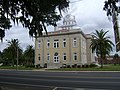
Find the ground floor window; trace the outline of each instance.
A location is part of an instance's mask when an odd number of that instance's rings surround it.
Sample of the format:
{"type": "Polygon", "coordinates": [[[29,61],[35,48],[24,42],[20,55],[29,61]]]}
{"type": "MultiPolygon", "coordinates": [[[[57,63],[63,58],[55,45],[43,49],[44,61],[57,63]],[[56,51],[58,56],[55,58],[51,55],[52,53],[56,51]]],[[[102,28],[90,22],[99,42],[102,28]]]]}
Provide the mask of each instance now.
{"type": "Polygon", "coordinates": [[[59,63],[59,54],[56,52],[54,55],[54,63],[59,63]]]}
{"type": "Polygon", "coordinates": [[[63,53],[63,60],[66,60],[66,53],[63,53]]]}
{"type": "Polygon", "coordinates": [[[50,54],[48,52],[47,56],[47,60],[50,61],[50,54]]]}
{"type": "Polygon", "coordinates": [[[39,62],[41,58],[40,55],[41,54],[38,54],[38,58],[39,62]]]}
{"type": "Polygon", "coordinates": [[[74,53],[73,56],[74,60],[77,60],[77,53],[74,53]]]}

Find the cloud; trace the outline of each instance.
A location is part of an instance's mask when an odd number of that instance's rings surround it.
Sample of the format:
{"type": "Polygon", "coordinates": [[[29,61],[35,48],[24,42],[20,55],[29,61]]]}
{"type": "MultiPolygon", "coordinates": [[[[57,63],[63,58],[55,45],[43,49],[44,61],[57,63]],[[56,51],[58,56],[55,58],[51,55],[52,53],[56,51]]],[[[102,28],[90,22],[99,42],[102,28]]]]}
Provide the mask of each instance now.
{"type": "MultiPolygon", "coordinates": [[[[100,24],[107,23],[105,25],[111,25],[109,24],[110,22],[108,20],[108,16],[107,18],[106,13],[104,10],[103,12],[104,0],[83,0],[76,3],[74,3],[70,6],[70,10],[69,13],[72,13],[72,15],[76,16],[76,20],[78,24],[78,25],[83,26],[81,25],[89,24],[93,25],[93,23],[100,24]]],[[[103,25],[102,25],[103,28],[105,26],[103,25]]],[[[98,24],[97,26],[99,26],[98,24]]]]}
{"type": "MultiPolygon", "coordinates": [[[[82,27],[82,31],[85,33],[91,33],[95,31],[96,29],[98,30],[102,29],[107,30],[109,30],[109,34],[110,34],[112,38],[114,35],[112,27],[112,22],[108,20],[108,18],[105,11],[103,11],[104,3],[105,0],[81,0],[81,1],[79,0],[79,1],[75,3],[71,3],[70,6],[70,11],[67,13],[70,13],[76,17],[77,24],[81,29],[82,27]]],[[[72,1],[74,0],[70,0],[72,1]]]]}
{"type": "Polygon", "coordinates": [[[2,43],[0,43],[0,50],[2,50],[7,47],[7,41],[5,40],[18,39],[20,43],[20,46],[24,51],[25,49],[28,45],[33,45],[34,47],[34,39],[30,38],[29,35],[28,30],[27,29],[22,27],[22,25],[17,25],[13,26],[10,30],[7,30],[5,34],[6,34],[4,38],[2,43]]]}
{"type": "MultiPolygon", "coordinates": [[[[91,33],[95,31],[96,29],[98,30],[100,29],[109,30],[108,36],[109,35],[110,35],[112,40],[113,40],[114,43],[114,35],[112,27],[112,25],[111,21],[109,21],[105,11],[103,11],[104,1],[106,0],[71,0],[70,1],[75,3],[70,3],[70,7],[69,8],[68,13],[66,13],[63,14],[63,18],[66,14],[71,14],[75,16],[76,18],[77,25],[81,28],[84,33],[91,33]],[[74,2],[75,1],[77,2],[74,2]]],[[[6,47],[6,41],[5,41],[6,39],[11,40],[11,38],[18,38],[21,44],[21,47],[26,48],[27,44],[28,46],[29,44],[34,46],[34,40],[33,40],[29,37],[28,30],[24,28],[23,29],[21,25],[18,26],[16,24],[15,26],[11,28],[12,29],[6,31],[6,37],[5,35],[4,42],[2,43],[0,43],[0,49],[4,49],[2,48],[6,47]]],[[[48,31],[53,31],[54,29],[54,28],[50,26],[46,29],[48,29],[48,31]]],[[[62,23],[62,21],[59,21],[59,23],[62,23]]]]}

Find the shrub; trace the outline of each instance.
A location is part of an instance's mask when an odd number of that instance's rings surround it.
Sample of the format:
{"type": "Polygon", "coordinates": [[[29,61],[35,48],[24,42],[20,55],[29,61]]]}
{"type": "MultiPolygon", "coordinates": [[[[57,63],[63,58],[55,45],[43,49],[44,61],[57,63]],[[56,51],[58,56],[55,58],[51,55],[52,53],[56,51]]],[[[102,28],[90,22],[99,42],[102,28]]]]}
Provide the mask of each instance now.
{"type": "Polygon", "coordinates": [[[81,68],[81,65],[77,65],[77,68],[81,68]]]}
{"type": "Polygon", "coordinates": [[[70,65],[67,65],[67,68],[71,68],[70,65]]]}
{"type": "Polygon", "coordinates": [[[34,65],[25,65],[26,68],[34,68],[36,66],[34,65]]]}
{"type": "Polygon", "coordinates": [[[90,63],[90,67],[97,67],[97,65],[92,63],[91,65],[90,63]]]}
{"type": "Polygon", "coordinates": [[[90,66],[87,64],[86,63],[85,68],[88,68],[90,66]]]}
{"type": "Polygon", "coordinates": [[[47,68],[47,63],[45,63],[44,66],[44,68],[47,68]]]}
{"type": "Polygon", "coordinates": [[[77,66],[77,64],[75,64],[71,66],[73,67],[71,68],[76,68],[77,66]]]}
{"type": "Polygon", "coordinates": [[[85,65],[82,65],[82,68],[85,68],[85,65]]]}
{"type": "Polygon", "coordinates": [[[63,64],[61,68],[66,68],[67,67],[66,64],[63,64]]]}
{"type": "Polygon", "coordinates": [[[37,63],[36,68],[41,68],[39,63],[38,65],[37,63]]]}

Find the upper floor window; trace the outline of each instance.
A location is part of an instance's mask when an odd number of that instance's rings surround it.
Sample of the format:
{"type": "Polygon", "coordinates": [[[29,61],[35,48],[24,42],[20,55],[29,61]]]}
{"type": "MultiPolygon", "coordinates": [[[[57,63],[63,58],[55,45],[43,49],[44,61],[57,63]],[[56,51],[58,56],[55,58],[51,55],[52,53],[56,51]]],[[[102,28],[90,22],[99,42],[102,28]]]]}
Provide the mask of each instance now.
{"type": "Polygon", "coordinates": [[[66,55],[66,53],[63,53],[63,60],[67,60],[66,55]]]}
{"type": "Polygon", "coordinates": [[[53,44],[54,46],[52,47],[57,48],[59,47],[59,40],[57,38],[56,41],[55,39],[53,44]]]}
{"type": "Polygon", "coordinates": [[[77,60],[77,53],[74,53],[73,56],[74,60],[77,60]]]}
{"type": "Polygon", "coordinates": [[[73,47],[77,47],[77,39],[75,37],[73,40],[73,47]]]}
{"type": "Polygon", "coordinates": [[[66,39],[63,39],[63,47],[66,47],[66,39]]]}
{"type": "Polygon", "coordinates": [[[50,61],[50,54],[48,52],[47,56],[47,60],[50,61]]]}
{"type": "Polygon", "coordinates": [[[38,49],[40,49],[41,45],[41,41],[38,41],[38,49]]]}
{"type": "Polygon", "coordinates": [[[47,48],[51,47],[50,46],[50,40],[48,40],[47,43],[47,48]]]}

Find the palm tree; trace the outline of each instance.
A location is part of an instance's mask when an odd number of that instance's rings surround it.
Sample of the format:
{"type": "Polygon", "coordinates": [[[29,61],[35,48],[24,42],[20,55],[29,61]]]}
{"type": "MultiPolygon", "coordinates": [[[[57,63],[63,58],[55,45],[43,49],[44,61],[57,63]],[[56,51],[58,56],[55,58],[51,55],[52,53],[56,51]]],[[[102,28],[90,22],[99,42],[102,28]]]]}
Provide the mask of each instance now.
{"type": "Polygon", "coordinates": [[[103,60],[105,59],[106,55],[109,55],[110,53],[111,50],[112,52],[112,46],[114,46],[114,44],[108,39],[111,38],[105,35],[109,32],[108,31],[104,32],[102,28],[100,31],[96,30],[96,33],[93,33],[91,41],[91,43],[90,47],[92,48],[92,52],[95,52],[98,57],[100,57],[101,69],[103,66],[103,60]]]}
{"type": "Polygon", "coordinates": [[[8,47],[6,48],[2,51],[2,57],[4,65],[13,65],[14,67],[14,60],[12,52],[12,49],[8,47]]]}
{"type": "Polygon", "coordinates": [[[14,66],[15,60],[17,65],[17,61],[14,59],[18,59],[18,55],[21,55],[22,51],[22,49],[20,48],[18,39],[11,39],[11,41],[8,41],[8,50],[11,55],[12,59],[11,57],[12,61],[12,65],[14,66]]]}
{"type": "Polygon", "coordinates": [[[33,65],[34,63],[34,50],[32,45],[28,45],[25,51],[24,50],[24,54],[26,61],[27,65],[33,65]]]}

